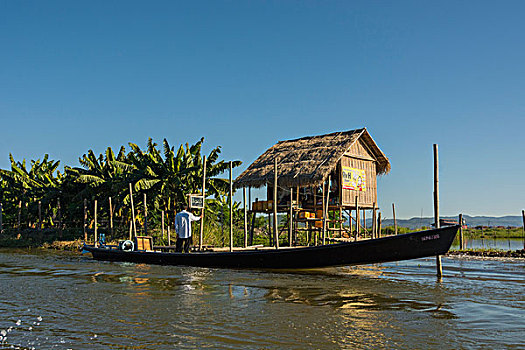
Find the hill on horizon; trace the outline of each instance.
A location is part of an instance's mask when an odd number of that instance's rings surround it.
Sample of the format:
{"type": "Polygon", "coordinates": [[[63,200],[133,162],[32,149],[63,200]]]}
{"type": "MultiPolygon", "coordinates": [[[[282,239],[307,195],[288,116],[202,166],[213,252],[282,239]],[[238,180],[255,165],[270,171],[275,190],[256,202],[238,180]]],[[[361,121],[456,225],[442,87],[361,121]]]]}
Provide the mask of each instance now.
{"type": "MultiPolygon", "coordinates": [[[[523,227],[523,218],[520,216],[504,216],[500,217],[482,216],[475,216],[463,215],[464,220],[469,227],[484,226],[492,226],[490,227],[502,226],[523,227]]],[[[412,229],[416,229],[422,227],[430,227],[434,222],[434,217],[414,217],[410,219],[397,219],[397,225],[400,227],[406,227],[412,229]]],[[[393,219],[384,219],[382,225],[383,227],[388,226],[393,226],[394,222],[393,219]]],[[[442,216],[441,219],[458,221],[458,216],[442,216]]],[[[367,226],[370,227],[372,222],[371,219],[367,219],[367,226]]]]}

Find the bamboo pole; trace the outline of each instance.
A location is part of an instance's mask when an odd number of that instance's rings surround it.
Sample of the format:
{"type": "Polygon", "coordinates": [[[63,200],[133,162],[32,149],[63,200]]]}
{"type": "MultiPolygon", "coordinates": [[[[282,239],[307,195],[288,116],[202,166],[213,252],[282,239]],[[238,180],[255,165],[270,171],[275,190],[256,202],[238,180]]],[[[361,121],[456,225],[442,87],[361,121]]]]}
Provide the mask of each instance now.
{"type": "Polygon", "coordinates": [[[171,244],[171,236],[170,229],[169,216],[168,219],[167,230],[168,242],[168,246],[172,245],[171,244]]]}
{"type": "Polygon", "coordinates": [[[206,156],[203,156],[203,174],[202,189],[203,203],[203,207],[201,210],[200,230],[199,233],[199,250],[202,250],[203,242],[204,221],[205,211],[205,201],[206,193],[205,195],[206,183],[206,156]]]}
{"type": "Polygon", "coordinates": [[[38,229],[40,232],[42,228],[42,224],[41,201],[38,201],[38,229]]]}
{"type": "Polygon", "coordinates": [[[18,208],[18,213],[17,224],[18,232],[20,235],[21,221],[22,204],[22,201],[19,201],[18,208]]]}
{"type": "Polygon", "coordinates": [[[229,191],[230,221],[230,252],[234,251],[233,250],[233,197],[233,185],[232,174],[233,170],[232,161],[230,161],[229,166],[229,179],[230,187],[229,191]]]}
{"type": "MultiPolygon", "coordinates": [[[[322,188],[322,236],[323,246],[325,241],[326,221],[326,211],[327,213],[326,206],[325,198],[326,192],[326,186],[325,181],[323,181],[322,188]]],[[[317,245],[317,238],[315,241],[315,245],[317,245]]],[[[316,234],[316,239],[317,237],[317,231],[316,234]]]]}
{"type": "Polygon", "coordinates": [[[279,235],[278,231],[277,212],[277,199],[278,179],[277,158],[276,156],[274,159],[274,178],[273,199],[273,220],[274,240],[275,248],[279,250],[279,235]]]}
{"type": "Polygon", "coordinates": [[[95,247],[99,246],[98,245],[98,240],[97,233],[98,235],[97,214],[97,200],[95,200],[94,203],[94,237],[95,247]]]}
{"type": "Polygon", "coordinates": [[[326,212],[323,213],[324,220],[323,225],[323,231],[322,244],[325,245],[326,243],[326,231],[327,221],[329,218],[329,201],[330,197],[331,179],[331,175],[329,175],[328,178],[328,184],[326,196],[326,204],[325,208],[326,212]]]}
{"type": "Polygon", "coordinates": [[[2,207],[2,203],[0,200],[0,233],[4,232],[3,231],[3,220],[2,216],[3,217],[2,207]]]}
{"type": "Polygon", "coordinates": [[[133,199],[133,197],[132,186],[130,182],[129,184],[130,198],[131,204],[132,220],[132,224],[134,236],[135,237],[137,236],[136,227],[135,217],[133,199]]]}
{"type": "Polygon", "coordinates": [[[464,248],[463,231],[463,215],[461,214],[459,214],[459,226],[460,224],[459,233],[459,242],[460,250],[463,250],[464,248]]]}
{"type": "Polygon", "coordinates": [[[392,204],[393,217],[394,223],[394,234],[397,235],[398,231],[397,224],[395,208],[395,204],[393,202],[392,204]]]}
{"type": "Polygon", "coordinates": [[[133,224],[131,220],[130,219],[129,234],[129,240],[132,240],[133,228],[133,224]]]}
{"type": "Polygon", "coordinates": [[[243,194],[244,214],[244,248],[246,248],[248,244],[248,227],[247,212],[246,191],[246,187],[243,187],[243,194]]]}
{"type": "Polygon", "coordinates": [[[362,209],[363,219],[363,228],[366,235],[367,230],[366,219],[366,209],[362,209]]]}
{"type": "Polygon", "coordinates": [[[372,237],[373,239],[377,238],[376,227],[377,229],[376,221],[377,217],[376,208],[376,204],[374,201],[373,205],[372,220],[372,237]]]}
{"type": "Polygon", "coordinates": [[[161,229],[162,235],[162,239],[164,239],[164,209],[161,213],[160,220],[161,229]]]}
{"type": "Polygon", "coordinates": [[[84,238],[84,242],[87,242],[88,238],[87,237],[87,231],[86,227],[87,221],[87,200],[88,199],[84,198],[84,213],[83,224],[84,238]]]}
{"type": "Polygon", "coordinates": [[[61,205],[60,198],[57,198],[57,202],[58,218],[58,228],[59,236],[61,239],[62,235],[62,224],[61,209],[61,205]]]}
{"type": "Polygon", "coordinates": [[[148,215],[147,208],[147,196],[145,192],[143,195],[144,213],[144,223],[143,227],[144,231],[144,235],[147,236],[147,219],[148,215]]]}
{"type": "MultiPolygon", "coordinates": [[[[435,226],[436,229],[440,228],[439,211],[439,170],[438,149],[438,145],[434,143],[433,147],[434,155],[434,204],[435,226]]],[[[442,271],[441,258],[438,254],[436,257],[436,261],[437,277],[440,278],[442,277],[442,271]]]]}
{"type": "Polygon", "coordinates": [[[113,198],[109,197],[109,202],[110,220],[110,233],[113,238],[114,233],[113,222],[113,214],[112,199],[113,198]]]}
{"type": "Polygon", "coordinates": [[[290,202],[289,221],[289,246],[292,247],[293,235],[293,187],[290,187],[290,202]]]}

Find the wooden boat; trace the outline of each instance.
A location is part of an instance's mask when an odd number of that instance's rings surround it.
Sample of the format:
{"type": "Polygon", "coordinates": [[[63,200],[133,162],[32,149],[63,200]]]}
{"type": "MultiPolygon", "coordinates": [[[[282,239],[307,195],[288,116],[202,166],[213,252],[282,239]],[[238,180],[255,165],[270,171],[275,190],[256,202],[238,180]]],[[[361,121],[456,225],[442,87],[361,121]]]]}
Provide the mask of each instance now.
{"type": "Polygon", "coordinates": [[[445,254],[449,249],[460,226],[450,226],[442,228],[374,239],[309,247],[255,250],[242,250],[230,252],[205,252],[181,253],[150,251],[127,251],[116,248],[97,247],[85,245],[84,249],[92,254],[94,259],[98,260],[167,265],[181,265],[203,267],[236,268],[299,269],[367,264],[405,260],[445,254]]]}

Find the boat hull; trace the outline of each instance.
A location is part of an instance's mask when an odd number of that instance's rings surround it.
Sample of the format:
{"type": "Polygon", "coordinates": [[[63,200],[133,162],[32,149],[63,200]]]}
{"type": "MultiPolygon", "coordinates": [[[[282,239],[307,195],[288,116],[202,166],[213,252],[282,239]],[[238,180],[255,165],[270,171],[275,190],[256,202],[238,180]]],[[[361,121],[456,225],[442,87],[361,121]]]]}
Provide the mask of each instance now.
{"type": "Polygon", "coordinates": [[[445,254],[449,249],[460,226],[451,226],[438,229],[417,232],[368,240],[311,247],[256,250],[246,250],[230,252],[205,252],[183,253],[124,251],[116,249],[98,248],[86,245],[84,249],[90,252],[95,260],[116,261],[165,265],[180,265],[204,267],[245,268],[294,269],[315,268],[333,266],[341,266],[367,264],[405,260],[445,254]]]}

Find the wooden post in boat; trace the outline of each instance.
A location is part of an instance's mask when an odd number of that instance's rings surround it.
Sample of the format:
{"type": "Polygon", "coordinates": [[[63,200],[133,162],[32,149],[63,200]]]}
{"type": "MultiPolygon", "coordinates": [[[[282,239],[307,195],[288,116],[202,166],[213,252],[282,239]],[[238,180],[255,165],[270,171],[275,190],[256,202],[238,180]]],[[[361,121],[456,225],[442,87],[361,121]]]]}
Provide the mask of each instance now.
{"type": "Polygon", "coordinates": [[[144,213],[144,223],[143,225],[144,235],[148,236],[147,235],[147,215],[148,217],[147,208],[147,196],[145,192],[143,195],[144,213]]]}
{"type": "Polygon", "coordinates": [[[376,227],[377,229],[376,221],[377,217],[376,216],[376,204],[374,201],[373,205],[372,220],[372,237],[373,239],[377,238],[376,227]]]}
{"type": "Polygon", "coordinates": [[[290,202],[289,221],[289,246],[292,247],[293,235],[293,187],[290,187],[290,202]]]}
{"type": "Polygon", "coordinates": [[[129,183],[130,198],[131,204],[132,220],[132,224],[134,236],[135,237],[137,236],[136,229],[135,217],[134,210],[133,198],[132,187],[131,183],[129,183]]]}
{"type": "Polygon", "coordinates": [[[229,179],[230,187],[229,191],[230,221],[230,252],[234,251],[233,250],[233,197],[232,199],[233,194],[233,190],[232,169],[232,161],[230,161],[229,166],[229,179]]]}
{"type": "Polygon", "coordinates": [[[199,237],[199,250],[202,250],[203,242],[204,221],[205,211],[205,200],[206,194],[205,196],[206,185],[205,187],[206,181],[206,156],[203,156],[203,174],[202,189],[203,203],[203,207],[201,210],[200,228],[199,237]]]}
{"type": "Polygon", "coordinates": [[[97,212],[97,201],[95,198],[94,205],[94,244],[96,248],[98,245],[98,237],[97,212]]]}
{"type": "Polygon", "coordinates": [[[358,196],[356,195],[355,203],[356,207],[356,237],[359,237],[360,233],[360,220],[359,207],[358,196]]]}
{"type": "Polygon", "coordinates": [[[279,234],[278,230],[277,211],[277,204],[278,206],[277,199],[278,179],[277,160],[277,156],[275,156],[274,161],[274,178],[273,199],[273,220],[274,238],[275,248],[279,250],[279,234]]]}
{"type": "Polygon", "coordinates": [[[114,233],[113,220],[113,215],[112,198],[110,197],[107,199],[109,200],[109,204],[110,220],[110,233],[113,238],[114,233]]]}
{"type": "Polygon", "coordinates": [[[87,214],[87,200],[88,199],[84,198],[84,211],[83,226],[84,238],[84,242],[87,242],[87,232],[86,228],[87,214]]]}
{"type": "Polygon", "coordinates": [[[523,249],[525,249],[525,210],[522,210],[521,213],[521,215],[523,219],[523,249]]]}
{"type": "MultiPolygon", "coordinates": [[[[438,149],[438,145],[434,143],[433,147],[434,155],[434,204],[435,226],[436,229],[440,228],[439,209],[439,172],[438,149]]],[[[436,261],[437,277],[440,278],[442,277],[442,271],[441,258],[438,254],[436,257],[436,261]]]]}
{"type": "Polygon", "coordinates": [[[164,217],[165,213],[163,209],[161,212],[161,230],[162,238],[163,240],[165,236],[165,232],[164,217]]]}
{"type": "Polygon", "coordinates": [[[381,212],[378,212],[378,218],[377,227],[378,229],[377,234],[378,232],[377,237],[379,238],[381,237],[382,223],[381,216],[381,212]]]}
{"type": "Polygon", "coordinates": [[[459,214],[459,226],[460,224],[459,233],[459,242],[460,250],[462,250],[464,249],[463,245],[463,218],[462,214],[459,214]]]}
{"type": "Polygon", "coordinates": [[[248,244],[248,221],[247,214],[246,187],[243,187],[243,195],[244,215],[244,248],[246,248],[248,244]]]}
{"type": "Polygon", "coordinates": [[[396,236],[398,232],[397,223],[395,209],[395,205],[396,204],[392,203],[393,216],[394,224],[394,233],[396,236]]]}

